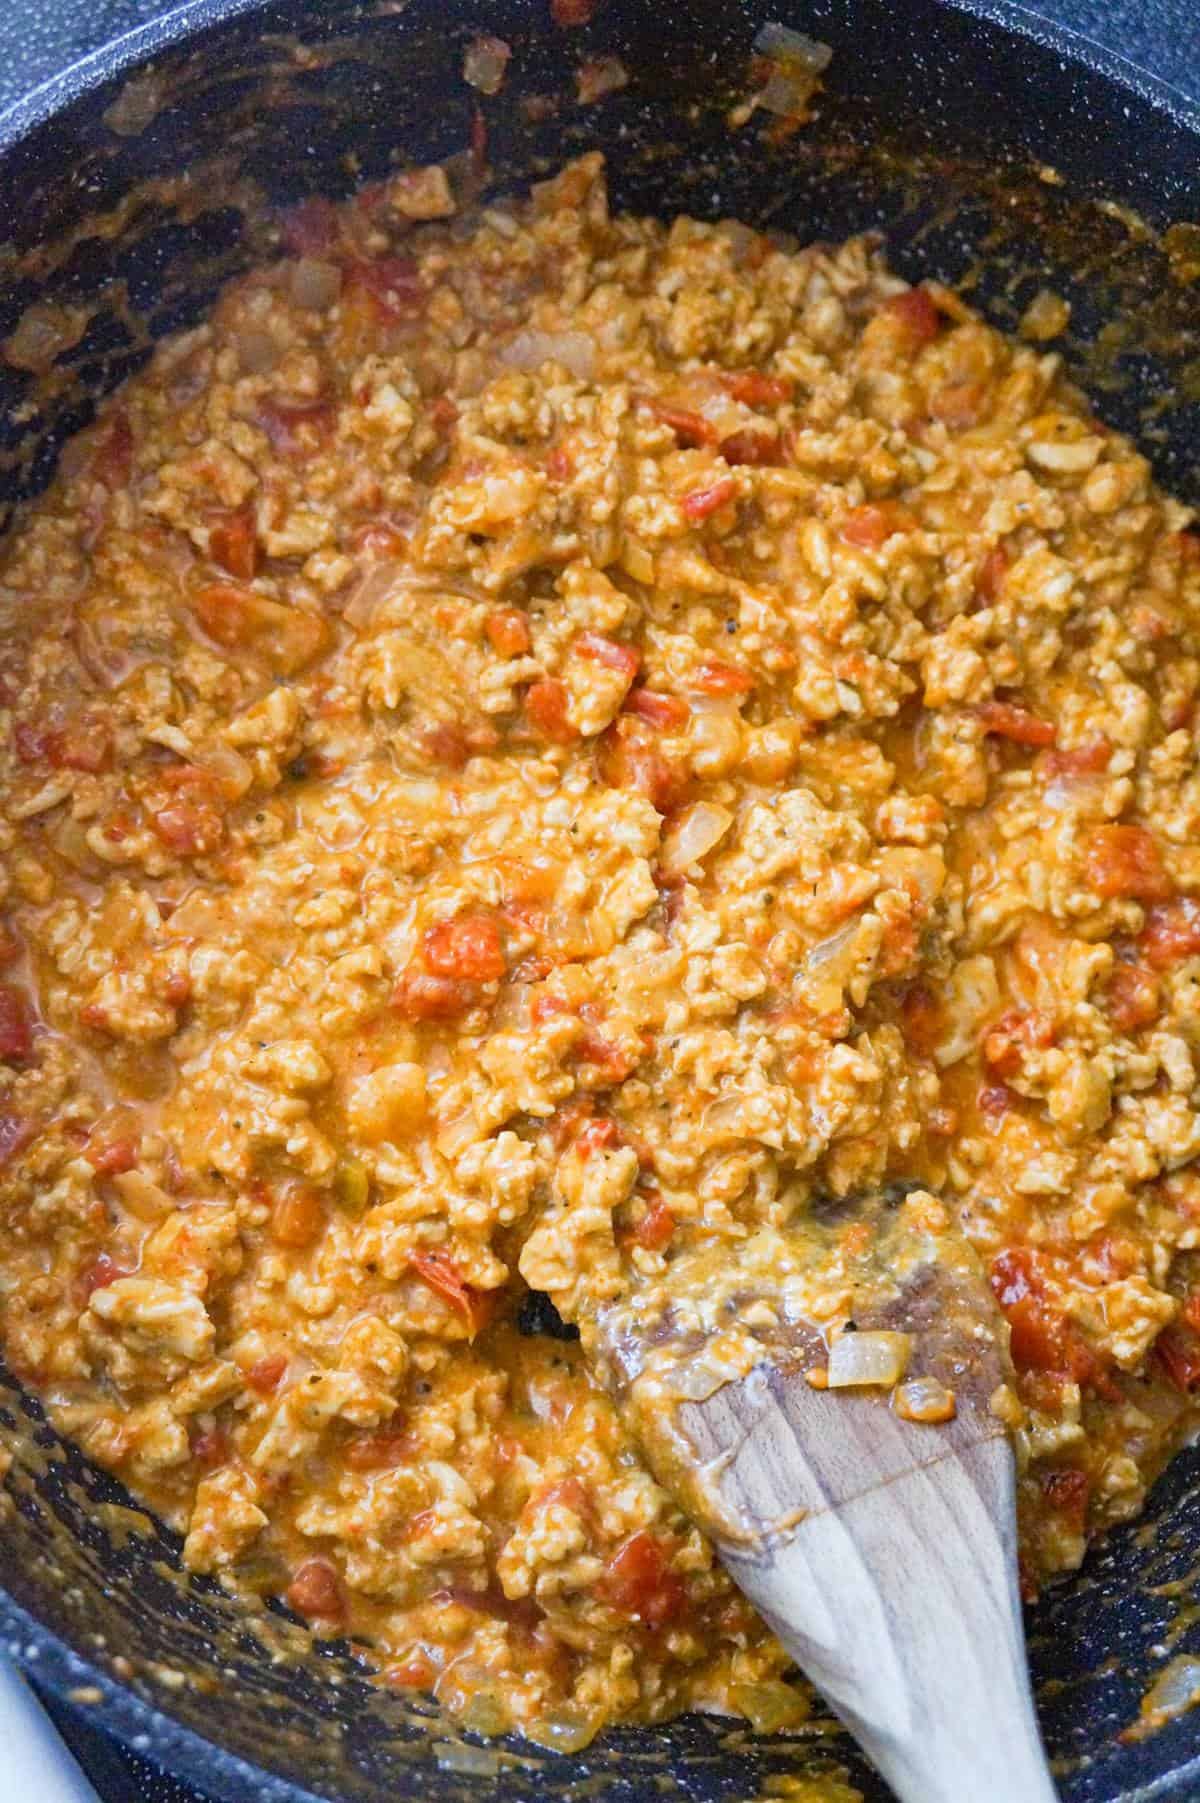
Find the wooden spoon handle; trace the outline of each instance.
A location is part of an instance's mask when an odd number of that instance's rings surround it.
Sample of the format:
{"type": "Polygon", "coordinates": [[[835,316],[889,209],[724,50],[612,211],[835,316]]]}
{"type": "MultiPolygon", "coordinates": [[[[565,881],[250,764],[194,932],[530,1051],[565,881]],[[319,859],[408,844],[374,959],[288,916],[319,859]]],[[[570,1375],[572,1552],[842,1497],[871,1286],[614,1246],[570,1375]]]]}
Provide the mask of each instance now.
{"type": "Polygon", "coordinates": [[[725,1545],[721,1553],[731,1574],[848,1726],[903,1803],[1049,1803],[1056,1797],[1041,1748],[1028,1681],[1012,1545],[1013,1463],[1007,1441],[994,1437],[963,1449],[956,1457],[900,1473],[889,1483],[805,1519],[754,1548],[725,1545]]]}

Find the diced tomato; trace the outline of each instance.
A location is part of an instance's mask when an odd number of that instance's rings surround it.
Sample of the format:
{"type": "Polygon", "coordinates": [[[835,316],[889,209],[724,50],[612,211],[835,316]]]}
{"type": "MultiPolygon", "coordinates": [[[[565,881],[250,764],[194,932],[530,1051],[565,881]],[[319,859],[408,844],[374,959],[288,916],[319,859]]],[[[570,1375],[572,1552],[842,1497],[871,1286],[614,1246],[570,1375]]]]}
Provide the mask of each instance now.
{"type": "Polygon", "coordinates": [[[475,983],[437,975],[410,967],[401,976],[393,992],[391,1006],[402,1018],[415,1021],[445,1021],[459,1018],[479,1003],[479,989],[475,983]]]}
{"type": "Polygon", "coordinates": [[[81,1304],[86,1304],[93,1293],[133,1274],[130,1268],[120,1265],[107,1252],[102,1252],[79,1274],[74,1286],[74,1293],[81,1304]]]}
{"type": "Polygon", "coordinates": [[[993,605],[999,597],[1010,565],[1010,558],[1005,545],[1001,542],[994,546],[983,560],[976,578],[975,589],[975,598],[978,603],[988,606],[993,605]]]}
{"type": "Polygon", "coordinates": [[[268,397],[258,401],[254,417],[256,422],[266,434],[275,452],[285,458],[310,457],[316,454],[333,434],[337,416],[336,409],[330,402],[288,403],[268,397]]]}
{"type": "Polygon", "coordinates": [[[1069,781],[1099,774],[1107,770],[1114,748],[1106,738],[1098,737],[1080,746],[1069,749],[1051,749],[1039,756],[1035,768],[1049,781],[1065,780],[1069,781]]]}
{"type": "Polygon", "coordinates": [[[683,496],[680,505],[684,516],[690,521],[698,523],[708,518],[735,498],[738,491],[735,479],[731,476],[721,477],[705,488],[691,491],[683,496]]]}
{"type": "Polygon", "coordinates": [[[546,459],[546,473],[556,484],[568,481],[574,473],[574,460],[569,447],[560,444],[555,446],[549,453],[546,459]]]}
{"type": "Polygon", "coordinates": [[[1177,1389],[1186,1394],[1200,1388],[1200,1335],[1187,1326],[1174,1322],[1159,1334],[1154,1345],[1154,1355],[1167,1378],[1177,1389]]]}
{"type": "Polygon", "coordinates": [[[909,988],[901,1004],[901,1025],[906,1045],[919,1057],[929,1058],[945,1035],[945,1024],[943,1007],[937,997],[925,986],[918,983],[909,988]]]}
{"type": "Polygon", "coordinates": [[[54,761],[62,767],[93,774],[107,770],[111,765],[113,749],[110,728],[105,721],[92,714],[85,714],[67,722],[64,726],[54,761]]]}
{"type": "Polygon", "coordinates": [[[588,1064],[595,1071],[591,1086],[597,1084],[608,1086],[622,1082],[634,1067],[634,1062],[623,1049],[593,1029],[586,1028],[574,1046],[574,1055],[578,1062],[588,1064]]]}
{"type": "Polygon", "coordinates": [[[399,254],[375,259],[355,260],[348,268],[348,282],[364,291],[377,311],[385,320],[396,321],[413,315],[425,305],[428,295],[421,281],[417,264],[413,258],[399,254]]]}
{"type": "Polygon", "coordinates": [[[229,574],[243,581],[251,581],[256,574],[258,565],[258,548],[254,513],[252,509],[245,507],[233,512],[225,514],[211,524],[209,530],[209,553],[211,558],[229,574]]]}
{"type": "Polygon", "coordinates": [[[992,1290],[1010,1325],[1012,1361],[1020,1372],[1044,1372],[1093,1389],[1112,1400],[1120,1396],[1120,1391],[1069,1318],[1047,1299],[1035,1252],[1026,1247],[1016,1247],[997,1256],[992,1265],[990,1277],[992,1290]]]}
{"type": "Polygon", "coordinates": [[[374,520],[356,528],[351,540],[352,549],[361,556],[383,560],[395,560],[400,558],[407,548],[408,540],[403,531],[384,520],[374,520]]]}
{"type": "Polygon", "coordinates": [[[1148,830],[1135,825],[1103,825],[1092,830],[1084,850],[1084,879],[1094,893],[1102,898],[1127,897],[1149,902],[1163,902],[1172,895],[1173,885],[1163,865],[1159,844],[1148,830]]]}
{"type": "Polygon", "coordinates": [[[1184,897],[1169,902],[1157,904],[1147,910],[1143,931],[1138,938],[1138,948],[1145,960],[1154,970],[1165,971],[1200,953],[1200,900],[1190,897],[1184,897]]]}
{"type": "Polygon", "coordinates": [[[1200,1290],[1194,1290],[1185,1300],[1182,1311],[1181,1318],[1190,1328],[1200,1333],[1200,1290]]]}
{"type": "Polygon", "coordinates": [[[427,969],[434,975],[481,983],[496,982],[502,979],[506,970],[506,961],[499,927],[492,915],[465,913],[448,920],[440,922],[427,930],[422,939],[422,957],[427,969]]]}
{"type": "Polygon", "coordinates": [[[190,1448],[192,1456],[203,1469],[212,1470],[227,1462],[231,1449],[228,1437],[221,1428],[213,1428],[196,1432],[191,1439],[190,1448]]]}
{"type": "Polygon", "coordinates": [[[236,648],[251,642],[257,633],[257,605],[261,598],[251,591],[227,583],[212,583],[199,590],[191,600],[192,609],[204,631],[217,643],[227,648],[236,648]]]}
{"type": "Polygon", "coordinates": [[[152,824],[157,835],[167,847],[181,857],[207,855],[216,849],[224,836],[224,822],[212,804],[182,800],[167,805],[152,814],[152,824]]]}
{"type": "Polygon", "coordinates": [[[938,388],[929,398],[930,415],[954,431],[966,430],[975,424],[980,415],[987,390],[981,382],[951,382],[938,388]]]}
{"type": "Polygon", "coordinates": [[[772,407],[790,400],[794,391],[794,384],[790,379],[771,376],[758,370],[728,371],[722,378],[722,384],[734,399],[750,407],[772,407]]]}
{"type": "Polygon", "coordinates": [[[0,983],[0,1061],[11,1064],[26,1064],[33,1056],[35,1016],[30,999],[26,992],[12,984],[0,983]]]}
{"type": "Polygon", "coordinates": [[[661,1251],[670,1241],[674,1233],[676,1222],[675,1216],[659,1195],[655,1195],[648,1203],[629,1236],[637,1245],[651,1251],[661,1251]]]}
{"type": "Polygon", "coordinates": [[[561,1505],[570,1509],[583,1520],[589,1519],[592,1511],[592,1500],[585,1486],[578,1477],[568,1476],[544,1487],[533,1494],[527,1507],[531,1509],[541,1509],[555,1505],[561,1505]]]}
{"type": "Polygon", "coordinates": [[[105,770],[111,762],[112,744],[110,730],[106,722],[90,713],[67,719],[61,719],[54,723],[17,722],[13,731],[14,747],[20,761],[27,764],[44,763],[55,769],[66,768],[93,774],[105,770]]]}
{"type": "Polygon", "coordinates": [[[1160,984],[1153,972],[1140,965],[1118,961],[1114,965],[1107,984],[1106,1005],[1110,1020],[1118,1032],[1129,1033],[1149,1024],[1157,1018],[1160,1008],[1160,984]]]}
{"type": "Polygon", "coordinates": [[[756,428],[744,428],[729,435],[720,441],[718,449],[721,456],[729,465],[767,467],[779,466],[785,462],[782,439],[778,433],[756,428]]]}
{"type": "Polygon", "coordinates": [[[285,1354],[278,1353],[264,1356],[253,1363],[244,1373],[245,1382],[255,1393],[265,1396],[275,1394],[287,1370],[289,1361],[285,1354]]]}
{"type": "Polygon", "coordinates": [[[198,622],[209,638],[226,649],[247,650],[281,674],[293,674],[317,657],[328,645],[330,634],[329,624],[323,616],[273,599],[253,589],[226,582],[207,584],[190,596],[190,606],[198,622]]]}
{"type": "Polygon", "coordinates": [[[301,1250],[312,1244],[320,1235],[325,1223],[325,1211],[320,1195],[300,1184],[285,1190],[278,1196],[272,1209],[270,1228],[272,1238],[278,1245],[301,1250]]]}
{"type": "Polygon", "coordinates": [[[550,0],[550,9],[552,18],[555,24],[564,28],[578,28],[590,22],[594,14],[598,0],[550,0]]]}
{"type": "Polygon", "coordinates": [[[138,1161],[140,1147],[138,1138],[128,1136],[106,1140],[100,1139],[93,1145],[91,1137],[84,1148],[84,1156],[91,1165],[97,1176],[109,1176],[123,1174],[135,1168],[138,1161]]]}
{"type": "Polygon", "coordinates": [[[707,659],[699,665],[692,679],[692,684],[697,690],[712,696],[738,696],[750,693],[755,686],[756,678],[751,672],[742,667],[717,660],[707,659]]]}
{"type": "Polygon", "coordinates": [[[544,679],[531,684],[525,695],[525,712],[531,724],[540,736],[553,742],[566,743],[579,736],[567,717],[568,693],[564,684],[556,679],[544,679]]]}
{"type": "Polygon", "coordinates": [[[717,439],[717,430],[711,421],[697,411],[663,402],[653,401],[651,405],[655,416],[673,432],[681,445],[688,448],[698,448],[715,443],[717,439]]]}
{"type": "Polygon", "coordinates": [[[411,1458],[413,1453],[413,1443],[394,1416],[387,1429],[358,1435],[347,1443],[342,1451],[342,1459],[348,1469],[358,1472],[369,1472],[393,1468],[411,1458]]]}
{"type": "Polygon", "coordinates": [[[574,649],[587,658],[612,670],[627,682],[631,684],[641,664],[641,654],[636,648],[608,638],[596,632],[584,631],[574,642],[574,649]]]}
{"type": "Polygon", "coordinates": [[[490,613],[485,620],[485,632],[492,647],[498,654],[507,658],[518,657],[529,651],[531,643],[528,619],[524,612],[515,608],[501,608],[490,613]]]}
{"type": "Polygon", "coordinates": [[[631,1536],[608,1560],[598,1585],[599,1595],[615,1610],[653,1630],[662,1629],[678,1616],[685,1604],[686,1592],[683,1582],[669,1567],[670,1549],[663,1541],[643,1530],[631,1536]]]}
{"type": "Polygon", "coordinates": [[[460,416],[459,408],[451,396],[443,393],[435,398],[430,407],[430,419],[441,437],[447,437],[457,423],[460,416]]]}
{"type": "Polygon", "coordinates": [[[331,1624],[342,1624],[346,1615],[346,1602],[337,1572],[327,1560],[315,1558],[306,1561],[297,1568],[285,1593],[285,1600],[295,1612],[311,1620],[327,1621],[331,1624]]]}
{"type": "Polygon", "coordinates": [[[1090,1481],[1086,1473],[1076,1468],[1047,1471],[1041,1475],[1040,1485],[1047,1508],[1062,1519],[1073,1532],[1082,1533],[1085,1527],[1090,1490],[1090,1481]]]}
{"type": "Polygon", "coordinates": [[[0,919],[0,968],[10,965],[20,957],[22,948],[21,941],[13,927],[7,922],[0,919]]]}
{"type": "Polygon", "coordinates": [[[643,687],[634,687],[627,696],[624,705],[626,711],[651,724],[666,730],[680,729],[689,720],[691,711],[687,703],[680,697],[643,687]]]}
{"type": "Polygon", "coordinates": [[[493,1293],[478,1290],[466,1283],[453,1259],[443,1251],[437,1249],[426,1252],[421,1251],[410,1254],[409,1263],[418,1276],[447,1302],[463,1318],[472,1339],[486,1324],[494,1310],[495,1298],[493,1293]]]}
{"type": "Polygon", "coordinates": [[[111,416],[106,429],[96,439],[89,466],[90,474],[112,491],[123,489],[128,485],[131,476],[134,441],[128,415],[122,410],[118,410],[111,416]]]}
{"type": "Polygon", "coordinates": [[[435,1667],[424,1653],[417,1651],[409,1654],[406,1658],[384,1665],[380,1674],[383,1683],[393,1688],[423,1691],[431,1689],[436,1677],[435,1667]]]}
{"type": "Polygon", "coordinates": [[[1200,565],[1200,534],[1194,530],[1184,529],[1174,534],[1173,538],[1182,562],[1186,565],[1200,565]]]}
{"type": "Polygon", "coordinates": [[[419,735],[422,748],[431,761],[452,770],[461,770],[471,757],[493,750],[500,741],[494,729],[484,724],[467,727],[457,722],[446,721],[424,728],[419,735]]]}
{"type": "Polygon", "coordinates": [[[913,352],[930,343],[938,336],[944,320],[925,286],[918,286],[891,297],[882,304],[880,311],[899,326],[901,337],[913,352]]]}
{"type": "Polygon", "coordinates": [[[1043,1049],[1055,1043],[1056,1030],[1053,1018],[1042,1011],[1011,1009],[985,1031],[980,1050],[984,1061],[992,1072],[1004,1078],[1014,1075],[1020,1068],[1026,1051],[1043,1049]]]}
{"type": "Polygon", "coordinates": [[[587,1158],[600,1151],[607,1150],[619,1143],[620,1135],[616,1122],[609,1117],[600,1116],[585,1121],[574,1142],[575,1147],[581,1157],[587,1158]]]}
{"type": "Polygon", "coordinates": [[[285,210],[280,217],[281,236],[286,249],[296,256],[318,257],[335,243],[338,232],[338,212],[334,203],[322,196],[311,195],[285,210]]]}
{"type": "Polygon", "coordinates": [[[596,756],[598,777],[609,787],[634,790],[646,796],[659,813],[667,813],[681,801],[686,785],[686,774],[678,762],[667,757],[658,746],[654,730],[636,717],[626,714],[618,717],[601,737],[596,756]]]}
{"type": "Polygon", "coordinates": [[[0,1170],[4,1167],[30,1143],[37,1133],[36,1124],[28,1118],[0,1111],[0,1170]]]}
{"type": "Polygon", "coordinates": [[[841,522],[840,535],[845,541],[861,549],[877,550],[891,537],[910,528],[912,522],[904,512],[893,504],[886,503],[866,504],[849,509],[841,522]]]}
{"type": "Polygon", "coordinates": [[[1045,748],[1053,745],[1056,738],[1056,728],[1053,723],[1041,719],[1021,706],[1000,700],[990,700],[977,708],[976,712],[982,723],[985,734],[1001,737],[1022,746],[1045,748]]]}

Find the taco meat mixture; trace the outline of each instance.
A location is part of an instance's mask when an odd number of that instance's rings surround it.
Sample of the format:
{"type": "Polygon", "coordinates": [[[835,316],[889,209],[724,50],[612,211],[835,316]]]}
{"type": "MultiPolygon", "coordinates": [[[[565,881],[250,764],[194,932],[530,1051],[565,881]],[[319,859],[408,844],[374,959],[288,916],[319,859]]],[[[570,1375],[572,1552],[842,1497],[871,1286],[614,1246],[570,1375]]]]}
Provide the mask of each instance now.
{"type": "Polygon", "coordinates": [[[1200,776],[1193,709],[1200,678],[1200,539],[1129,443],[1099,422],[1042,345],[1003,338],[939,285],[905,286],[866,239],[800,248],[736,225],[610,217],[600,158],[587,156],[522,200],[461,216],[441,168],[405,172],[343,206],[309,200],[281,220],[281,258],[229,286],[205,325],[168,341],[70,448],[54,487],[20,516],[0,559],[0,1308],[6,1357],[64,1430],[183,1534],[189,1567],[283,1597],[322,1634],[358,1638],[388,1684],[434,1694],[467,1726],[576,1749],[607,1725],[711,1708],[787,1726],[809,1707],[782,1653],[649,1470],[586,1366],[571,1321],[680,1253],[801,1220],[817,1199],[920,1183],[960,1218],[1013,1330],[1026,1583],[1075,1567],[1089,1536],[1129,1514],[1190,1425],[1200,1373],[1200,776]]]}

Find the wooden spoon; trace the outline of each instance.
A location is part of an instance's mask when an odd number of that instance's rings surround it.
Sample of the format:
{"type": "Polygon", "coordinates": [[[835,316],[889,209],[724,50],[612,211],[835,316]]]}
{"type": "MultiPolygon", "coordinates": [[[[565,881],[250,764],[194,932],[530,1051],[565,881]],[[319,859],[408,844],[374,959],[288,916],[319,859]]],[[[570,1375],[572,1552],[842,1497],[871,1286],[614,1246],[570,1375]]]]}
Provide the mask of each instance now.
{"type": "Polygon", "coordinates": [[[1029,1686],[1016,1577],[1014,1464],[1007,1426],[1015,1410],[1007,1330],[972,1254],[934,1197],[916,1191],[897,1207],[839,1208],[802,1230],[757,1232],[737,1252],[682,1254],[663,1279],[612,1302],[582,1326],[585,1344],[636,1432],[658,1477],[712,1539],[727,1570],[827,1699],[904,1803],[1050,1803],[1055,1794],[1040,1744],[1029,1686]],[[840,1379],[874,1367],[889,1380],[908,1352],[903,1385],[840,1388],[840,1379]]]}

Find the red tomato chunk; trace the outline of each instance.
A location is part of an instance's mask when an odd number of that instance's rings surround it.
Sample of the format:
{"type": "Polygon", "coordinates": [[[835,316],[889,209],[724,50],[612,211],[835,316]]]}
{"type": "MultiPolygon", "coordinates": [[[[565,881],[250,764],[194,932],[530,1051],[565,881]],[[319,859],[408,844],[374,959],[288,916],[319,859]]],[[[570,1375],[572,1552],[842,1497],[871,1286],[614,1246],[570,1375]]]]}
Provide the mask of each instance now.
{"type": "Polygon", "coordinates": [[[1146,829],[1135,825],[1107,825],[1094,828],[1084,847],[1084,876],[1089,889],[1102,898],[1131,898],[1149,902],[1164,901],[1171,895],[1173,886],[1163,865],[1159,844],[1146,829]]]}
{"type": "Polygon", "coordinates": [[[638,1531],[609,1558],[599,1585],[600,1595],[614,1609],[653,1630],[664,1628],[681,1612],[686,1600],[685,1585],[669,1567],[670,1547],[647,1531],[638,1531]]]}

